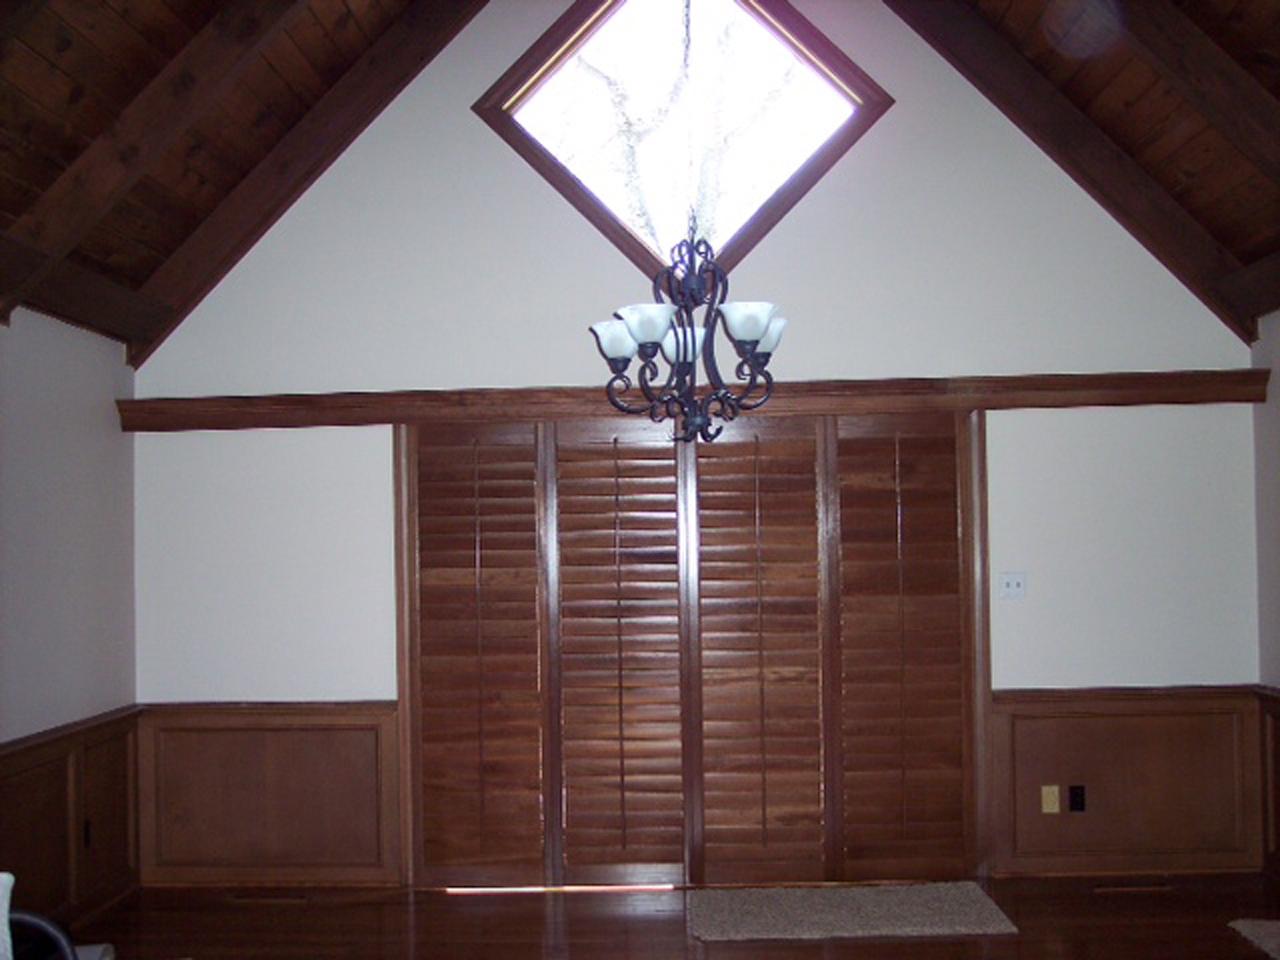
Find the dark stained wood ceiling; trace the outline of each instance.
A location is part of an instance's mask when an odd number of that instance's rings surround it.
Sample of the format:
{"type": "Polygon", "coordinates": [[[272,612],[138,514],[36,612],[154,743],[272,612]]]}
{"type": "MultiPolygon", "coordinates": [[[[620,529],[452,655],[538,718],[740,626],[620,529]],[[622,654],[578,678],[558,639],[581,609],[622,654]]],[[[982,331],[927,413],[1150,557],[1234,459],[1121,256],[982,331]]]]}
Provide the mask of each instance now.
{"type": "MultiPolygon", "coordinates": [[[[0,6],[0,318],[22,303],[127,343],[132,364],[141,364],[279,216],[487,1],[477,0],[11,0],[0,6]]],[[[1280,0],[884,0],[1048,153],[1246,342],[1256,338],[1258,317],[1280,307],[1280,0]]]]}
{"type": "Polygon", "coordinates": [[[884,0],[1103,205],[1247,343],[1256,338],[1258,317],[1280,307],[1280,0],[884,0]]]}
{"type": "Polygon", "coordinates": [[[126,342],[134,365],[143,361],[314,179],[485,4],[482,0],[20,0],[0,5],[0,316],[22,303],[126,342]]]}

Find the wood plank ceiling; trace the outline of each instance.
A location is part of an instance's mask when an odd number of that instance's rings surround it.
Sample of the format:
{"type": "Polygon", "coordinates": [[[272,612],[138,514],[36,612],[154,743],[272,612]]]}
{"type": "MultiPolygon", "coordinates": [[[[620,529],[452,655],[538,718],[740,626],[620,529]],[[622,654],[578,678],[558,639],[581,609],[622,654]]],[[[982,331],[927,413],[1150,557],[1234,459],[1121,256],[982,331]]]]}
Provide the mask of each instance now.
{"type": "MultiPolygon", "coordinates": [[[[316,177],[474,15],[484,0],[16,0],[0,8],[0,323],[21,303],[125,342],[133,365],[141,364],[316,177]]],[[[1280,307],[1280,0],[884,0],[1023,129],[1247,343],[1256,337],[1258,317],[1280,307]]]]}
{"type": "Polygon", "coordinates": [[[309,185],[484,4],[483,0],[23,0],[0,7],[0,319],[21,303],[126,343],[131,364],[139,365],[309,185]]]}
{"type": "Polygon", "coordinates": [[[1247,343],[1257,338],[1257,318],[1280,307],[1280,0],[884,0],[897,13],[1035,141],[1247,343]]]}

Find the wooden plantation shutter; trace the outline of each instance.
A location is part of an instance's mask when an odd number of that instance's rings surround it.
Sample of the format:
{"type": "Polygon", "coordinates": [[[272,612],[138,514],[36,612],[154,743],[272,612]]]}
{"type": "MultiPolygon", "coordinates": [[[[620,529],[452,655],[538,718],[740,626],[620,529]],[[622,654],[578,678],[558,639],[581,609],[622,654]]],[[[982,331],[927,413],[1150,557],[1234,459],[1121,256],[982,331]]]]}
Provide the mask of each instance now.
{"type": "Polygon", "coordinates": [[[533,425],[434,425],[418,429],[417,489],[419,582],[420,823],[425,882],[540,883],[543,877],[542,743],[535,450],[533,425]]]}
{"type": "Polygon", "coordinates": [[[651,426],[611,420],[558,426],[556,457],[560,576],[560,677],[563,707],[564,855],[565,879],[571,882],[682,881],[684,813],[681,761],[680,647],[675,458],[672,444],[651,426]]]}
{"type": "Polygon", "coordinates": [[[824,876],[821,703],[816,450],[814,421],[747,418],[729,426],[717,441],[697,447],[701,555],[701,615],[705,866],[707,882],[821,880],[824,876]]]}
{"type": "Polygon", "coordinates": [[[965,608],[961,580],[956,421],[952,415],[841,418],[838,427],[838,476],[840,496],[841,749],[843,757],[843,837],[845,878],[959,875],[965,872],[965,608]]]}
{"type": "Polygon", "coordinates": [[[765,882],[955,876],[967,873],[970,621],[967,531],[959,492],[961,419],[948,413],[801,418],[743,417],[713,443],[677,447],[650,423],[619,418],[536,424],[433,424],[415,431],[419,640],[413,656],[418,867],[420,883],[765,882]]]}

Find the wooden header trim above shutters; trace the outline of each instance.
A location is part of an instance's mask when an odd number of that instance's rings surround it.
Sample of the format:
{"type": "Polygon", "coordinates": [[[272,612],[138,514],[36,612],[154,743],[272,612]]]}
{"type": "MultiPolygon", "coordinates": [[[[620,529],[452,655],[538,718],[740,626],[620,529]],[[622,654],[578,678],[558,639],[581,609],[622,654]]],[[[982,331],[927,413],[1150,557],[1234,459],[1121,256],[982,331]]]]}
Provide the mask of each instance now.
{"type": "MultiPolygon", "coordinates": [[[[1269,371],[1249,369],[1083,374],[1043,374],[1010,376],[792,382],[779,383],[769,404],[768,415],[854,415],[870,413],[959,412],[979,410],[1168,404],[1257,403],[1266,401],[1269,371]]],[[[116,401],[124,432],[158,432],[370,425],[429,421],[508,422],[517,417],[527,421],[576,419],[608,411],[601,388],[545,388],[478,389],[141,399],[116,401]]]]}

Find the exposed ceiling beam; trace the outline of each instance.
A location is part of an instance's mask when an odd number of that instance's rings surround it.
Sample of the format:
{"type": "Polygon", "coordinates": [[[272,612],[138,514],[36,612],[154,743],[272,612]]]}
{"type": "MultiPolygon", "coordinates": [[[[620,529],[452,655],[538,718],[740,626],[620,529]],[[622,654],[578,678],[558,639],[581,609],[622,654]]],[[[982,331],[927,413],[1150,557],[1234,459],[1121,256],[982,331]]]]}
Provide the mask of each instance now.
{"type": "Polygon", "coordinates": [[[1223,296],[1244,314],[1259,317],[1280,309],[1280,250],[1224,278],[1219,286],[1223,296]]]}
{"type": "Polygon", "coordinates": [[[285,25],[291,15],[306,6],[305,0],[229,0],[160,73],[131,101],[108,131],[89,145],[8,231],[9,236],[38,250],[44,259],[18,282],[0,289],[0,315],[5,315],[50,275],[60,261],[68,255],[194,121],[206,112],[231,85],[263,45],[285,25]]]}
{"type": "Polygon", "coordinates": [[[402,14],[227,196],[215,210],[155,272],[141,288],[146,295],[173,308],[173,319],[147,345],[131,352],[130,362],[139,367],[229,270],[376,117],[476,15],[489,0],[413,0],[402,14]]]}
{"type": "Polygon", "coordinates": [[[1269,177],[1280,182],[1280,101],[1168,0],[1143,0],[1123,5],[1123,17],[1130,38],[1159,71],[1160,76],[1269,177]]]}
{"type": "MultiPolygon", "coordinates": [[[[166,307],[102,275],[65,259],[58,263],[45,278],[27,293],[23,301],[32,308],[69,323],[133,345],[143,342],[170,320],[171,313],[166,307]]],[[[44,259],[42,253],[0,234],[0,286],[5,286],[14,276],[21,276],[34,265],[40,265],[44,259]]]]}
{"type": "Polygon", "coordinates": [[[1241,264],[1125,152],[1100,129],[974,10],[958,0],[884,0],[887,6],[916,31],[1115,218],[1217,316],[1247,344],[1257,338],[1255,317],[1241,313],[1217,291],[1222,278],[1239,270],[1241,264]]]}

